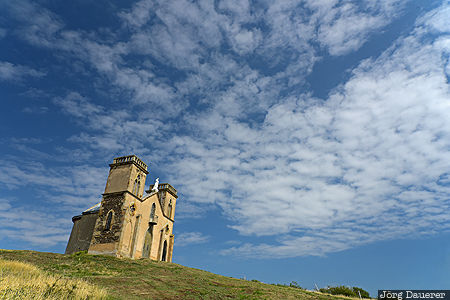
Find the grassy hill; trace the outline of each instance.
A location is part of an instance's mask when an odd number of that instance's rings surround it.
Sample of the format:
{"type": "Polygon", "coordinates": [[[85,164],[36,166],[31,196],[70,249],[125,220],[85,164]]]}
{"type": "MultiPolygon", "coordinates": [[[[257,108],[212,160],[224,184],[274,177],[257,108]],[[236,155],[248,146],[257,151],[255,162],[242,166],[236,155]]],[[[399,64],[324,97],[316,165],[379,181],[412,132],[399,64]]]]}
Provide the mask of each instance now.
{"type": "Polygon", "coordinates": [[[18,270],[25,268],[22,274],[35,274],[33,279],[25,279],[28,283],[37,281],[36,276],[40,276],[47,288],[41,294],[53,299],[60,298],[85,298],[88,293],[90,298],[111,299],[306,299],[335,300],[340,298],[334,296],[307,291],[292,287],[266,284],[255,281],[250,281],[226,277],[200,270],[186,267],[172,263],[151,261],[147,259],[135,260],[84,254],[67,255],[30,251],[8,250],[0,250],[0,299],[23,299],[12,297],[4,297],[6,288],[11,295],[11,282],[18,284],[16,279],[4,280],[10,272],[15,272],[16,276],[23,277],[18,270]],[[52,292],[65,293],[60,297],[49,295],[49,288],[52,292]],[[10,261],[15,261],[13,267],[10,261]]]}

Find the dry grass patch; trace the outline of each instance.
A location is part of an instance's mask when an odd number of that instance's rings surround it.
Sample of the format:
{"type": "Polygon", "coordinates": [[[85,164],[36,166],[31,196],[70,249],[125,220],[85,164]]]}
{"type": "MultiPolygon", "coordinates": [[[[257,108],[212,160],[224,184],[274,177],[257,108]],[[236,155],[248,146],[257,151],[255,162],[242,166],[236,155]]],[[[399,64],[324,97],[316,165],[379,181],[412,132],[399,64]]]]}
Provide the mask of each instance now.
{"type": "Polygon", "coordinates": [[[92,285],[82,280],[65,278],[61,276],[55,276],[48,274],[34,266],[26,263],[15,261],[11,261],[0,259],[0,299],[37,299],[35,300],[45,299],[106,299],[107,297],[105,290],[92,285]]]}

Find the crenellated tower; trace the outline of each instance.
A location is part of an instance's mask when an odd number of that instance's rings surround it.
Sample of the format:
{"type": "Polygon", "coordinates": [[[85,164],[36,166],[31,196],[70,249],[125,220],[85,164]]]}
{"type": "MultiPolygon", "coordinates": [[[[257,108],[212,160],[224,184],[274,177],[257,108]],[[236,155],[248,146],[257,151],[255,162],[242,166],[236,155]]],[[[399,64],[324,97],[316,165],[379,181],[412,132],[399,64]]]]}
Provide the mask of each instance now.
{"type": "Polygon", "coordinates": [[[147,169],[147,165],[134,155],[115,158],[110,166],[110,169],[98,216],[89,249],[89,253],[96,254],[107,254],[111,255],[132,257],[131,249],[124,249],[119,245],[125,228],[128,223],[133,222],[130,217],[135,211],[138,202],[142,201],[142,197],[144,193],[146,177],[148,173],[147,169]]]}

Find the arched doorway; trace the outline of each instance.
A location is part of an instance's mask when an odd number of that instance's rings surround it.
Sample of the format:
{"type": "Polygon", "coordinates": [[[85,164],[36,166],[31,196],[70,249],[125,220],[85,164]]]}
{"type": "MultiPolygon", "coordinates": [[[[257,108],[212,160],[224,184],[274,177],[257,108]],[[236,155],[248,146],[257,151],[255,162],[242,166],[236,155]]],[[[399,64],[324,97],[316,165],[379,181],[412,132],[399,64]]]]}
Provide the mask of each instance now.
{"type": "Polygon", "coordinates": [[[167,241],[164,241],[162,255],[161,261],[166,261],[167,247],[167,241]]]}

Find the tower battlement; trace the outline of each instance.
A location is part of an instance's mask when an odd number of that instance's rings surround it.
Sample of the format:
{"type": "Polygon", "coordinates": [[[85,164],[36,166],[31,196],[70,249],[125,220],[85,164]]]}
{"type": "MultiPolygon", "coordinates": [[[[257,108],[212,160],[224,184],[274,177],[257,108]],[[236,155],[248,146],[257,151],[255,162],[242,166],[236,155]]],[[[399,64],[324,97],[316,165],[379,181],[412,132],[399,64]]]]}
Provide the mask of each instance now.
{"type": "Polygon", "coordinates": [[[148,166],[140,159],[135,155],[127,155],[129,156],[125,156],[114,158],[112,164],[110,164],[110,167],[117,165],[119,165],[133,163],[135,164],[142,169],[144,170],[142,171],[147,171],[148,166]]]}
{"type": "MultiPolygon", "coordinates": [[[[174,197],[178,198],[177,194],[177,190],[171,185],[168,183],[162,183],[158,185],[158,190],[162,191],[166,191],[166,190],[171,193],[174,197]]],[[[146,192],[150,194],[154,186],[153,183],[146,192]]]]}

